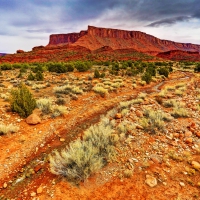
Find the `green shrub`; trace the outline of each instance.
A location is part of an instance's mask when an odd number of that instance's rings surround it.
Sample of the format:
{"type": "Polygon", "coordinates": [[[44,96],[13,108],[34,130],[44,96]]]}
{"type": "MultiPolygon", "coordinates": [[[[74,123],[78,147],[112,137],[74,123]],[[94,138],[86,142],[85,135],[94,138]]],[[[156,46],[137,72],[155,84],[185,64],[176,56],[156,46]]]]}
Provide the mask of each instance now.
{"type": "Polygon", "coordinates": [[[146,68],[146,73],[150,74],[151,76],[155,76],[156,74],[155,66],[148,66],[147,70],[146,68]]]}
{"type": "Polygon", "coordinates": [[[34,80],[35,78],[35,77],[32,73],[31,71],[27,78],[27,80],[34,80]]]}
{"type": "Polygon", "coordinates": [[[73,72],[74,70],[74,65],[72,63],[68,63],[64,65],[66,66],[64,67],[66,67],[68,72],[73,72]]]}
{"type": "Polygon", "coordinates": [[[44,79],[43,73],[41,71],[37,71],[35,77],[36,80],[39,81],[43,81],[44,79]]]}
{"type": "Polygon", "coordinates": [[[12,69],[12,65],[8,63],[3,63],[5,64],[1,64],[1,70],[11,70],[12,69]]]}
{"type": "Polygon", "coordinates": [[[36,101],[33,97],[31,93],[27,87],[23,84],[21,83],[17,89],[11,91],[11,95],[10,102],[12,111],[19,113],[20,116],[22,117],[26,117],[30,115],[35,108],[36,106],[36,101]]]}
{"type": "Polygon", "coordinates": [[[142,77],[142,80],[146,82],[148,85],[150,83],[152,79],[152,75],[150,73],[146,72],[145,73],[142,77]]]}
{"type": "Polygon", "coordinates": [[[163,76],[168,77],[169,73],[169,70],[166,68],[160,68],[158,71],[160,75],[165,75],[163,76]]]}
{"type": "Polygon", "coordinates": [[[87,71],[90,67],[89,65],[86,64],[88,63],[80,62],[79,61],[75,63],[75,67],[79,72],[83,72],[87,71]]]}
{"type": "Polygon", "coordinates": [[[196,65],[194,69],[194,72],[200,72],[200,63],[196,65]]]}
{"type": "Polygon", "coordinates": [[[98,70],[96,69],[95,68],[94,74],[94,78],[100,78],[100,74],[98,70]]]}
{"type": "Polygon", "coordinates": [[[63,66],[63,63],[48,63],[47,67],[48,65],[48,69],[50,72],[63,73],[67,72],[67,68],[64,64],[63,66]]]}

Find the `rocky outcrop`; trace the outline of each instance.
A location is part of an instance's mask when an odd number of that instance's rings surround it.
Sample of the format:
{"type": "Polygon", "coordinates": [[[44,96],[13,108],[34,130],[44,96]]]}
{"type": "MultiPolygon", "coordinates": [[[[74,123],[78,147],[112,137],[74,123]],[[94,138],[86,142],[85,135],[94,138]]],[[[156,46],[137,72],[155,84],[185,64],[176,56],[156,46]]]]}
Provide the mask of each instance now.
{"type": "Polygon", "coordinates": [[[40,50],[45,48],[45,47],[41,45],[42,46],[37,46],[32,48],[33,52],[34,51],[40,50]]]}
{"type": "Polygon", "coordinates": [[[24,53],[24,51],[22,50],[17,50],[16,52],[17,54],[22,53],[24,53]]]}
{"type": "Polygon", "coordinates": [[[176,61],[200,61],[200,54],[197,50],[196,52],[190,51],[173,50],[172,51],[162,52],[156,55],[158,57],[165,59],[176,61]]]}

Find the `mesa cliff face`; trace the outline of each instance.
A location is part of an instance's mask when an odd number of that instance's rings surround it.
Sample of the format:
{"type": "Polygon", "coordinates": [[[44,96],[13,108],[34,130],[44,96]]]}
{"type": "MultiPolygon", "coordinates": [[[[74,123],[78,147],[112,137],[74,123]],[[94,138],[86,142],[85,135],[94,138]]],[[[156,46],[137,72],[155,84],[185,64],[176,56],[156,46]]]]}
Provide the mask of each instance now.
{"type": "Polygon", "coordinates": [[[137,50],[137,51],[149,53],[155,56],[157,53],[164,52],[172,50],[191,51],[200,52],[200,45],[198,45],[187,43],[179,43],[167,40],[162,40],[148,34],[138,31],[130,31],[114,29],[103,28],[99,28],[92,26],[88,26],[88,31],[82,31],[79,33],[59,34],[55,34],[50,36],[50,40],[48,45],[54,45],[71,44],[74,46],[79,45],[87,48],[91,50],[95,50],[103,47],[108,46],[115,50],[116,49],[128,49],[133,48],[137,50]]]}
{"type": "Polygon", "coordinates": [[[80,33],[76,33],[62,34],[56,34],[50,35],[50,36],[49,44],[47,45],[53,45],[64,44],[68,44],[76,42],[79,38],[88,33],[86,32],[88,31],[81,31],[80,33]]]}

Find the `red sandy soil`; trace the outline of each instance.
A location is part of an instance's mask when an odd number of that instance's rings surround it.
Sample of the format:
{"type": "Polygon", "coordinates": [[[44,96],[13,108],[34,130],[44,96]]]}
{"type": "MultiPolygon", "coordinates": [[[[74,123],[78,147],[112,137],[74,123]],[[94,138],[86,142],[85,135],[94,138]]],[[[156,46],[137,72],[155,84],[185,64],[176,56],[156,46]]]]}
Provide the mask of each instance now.
{"type": "MultiPolygon", "coordinates": [[[[176,148],[176,144],[162,134],[151,135],[139,129],[134,133],[131,133],[135,138],[133,142],[129,143],[124,142],[117,151],[119,154],[116,162],[111,163],[105,167],[83,183],[78,186],[68,182],[62,178],[51,174],[48,170],[49,165],[46,159],[48,154],[55,148],[59,149],[65,146],[71,141],[80,136],[87,127],[94,123],[98,122],[99,116],[115,106],[122,101],[134,98],[141,92],[148,92],[150,96],[141,106],[135,108],[140,111],[143,106],[152,104],[154,97],[158,92],[154,86],[159,83],[152,83],[144,87],[140,86],[133,90],[128,82],[124,88],[119,89],[117,93],[110,93],[107,97],[103,98],[91,92],[84,94],[76,101],[71,101],[72,110],[67,115],[53,119],[48,118],[43,120],[42,123],[34,126],[29,125],[16,114],[6,111],[5,102],[1,102],[1,118],[6,124],[15,123],[20,127],[20,131],[14,134],[10,134],[0,137],[0,200],[2,196],[11,199],[33,199],[37,200],[56,199],[56,200],[69,199],[75,200],[82,199],[93,199],[100,200],[114,199],[153,200],[153,199],[162,200],[168,199],[179,200],[200,199],[200,192],[198,184],[200,180],[200,172],[196,171],[194,175],[186,177],[184,173],[186,166],[190,165],[190,160],[179,161],[171,159],[169,163],[165,162],[159,162],[158,159],[151,159],[146,162],[145,156],[148,151],[152,151],[151,147],[158,139],[163,145],[167,143],[167,150],[162,150],[161,158],[165,156],[165,153],[176,148]],[[132,169],[129,160],[131,156],[137,157],[140,161],[133,164],[133,174],[128,179],[123,175],[124,169],[132,169]],[[147,174],[157,177],[158,183],[155,187],[151,187],[144,183],[147,174]],[[60,142],[60,138],[65,138],[64,142],[60,142]]],[[[167,81],[160,87],[164,87],[166,84],[172,85],[178,82],[181,77],[189,76],[189,78],[181,81],[186,83],[192,80],[193,75],[178,72],[171,75],[171,81],[167,81]]],[[[192,160],[200,161],[200,156],[192,148],[192,144],[188,144],[180,139],[180,146],[186,151],[190,151],[192,160]]],[[[188,118],[177,120],[177,126],[190,126],[192,122],[199,123],[199,119],[188,118]]],[[[195,140],[199,139],[194,135],[195,140]]],[[[81,72],[78,76],[82,76],[81,72]]],[[[188,93],[192,91],[188,89],[188,93]]],[[[191,88],[195,87],[192,84],[191,88]]]]}

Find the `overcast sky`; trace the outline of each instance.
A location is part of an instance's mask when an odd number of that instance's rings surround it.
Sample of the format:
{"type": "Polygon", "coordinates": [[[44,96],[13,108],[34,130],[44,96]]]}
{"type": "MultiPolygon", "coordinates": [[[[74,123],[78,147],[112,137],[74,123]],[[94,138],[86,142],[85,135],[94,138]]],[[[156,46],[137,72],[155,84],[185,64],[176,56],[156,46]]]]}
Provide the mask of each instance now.
{"type": "Polygon", "coordinates": [[[47,45],[50,34],[61,33],[80,32],[80,30],[86,30],[88,25],[100,27],[121,29],[126,30],[138,30],[162,39],[172,40],[178,42],[200,44],[200,0],[0,0],[0,52],[5,53],[14,53],[18,49],[22,49],[29,52],[34,46],[47,45]]]}

